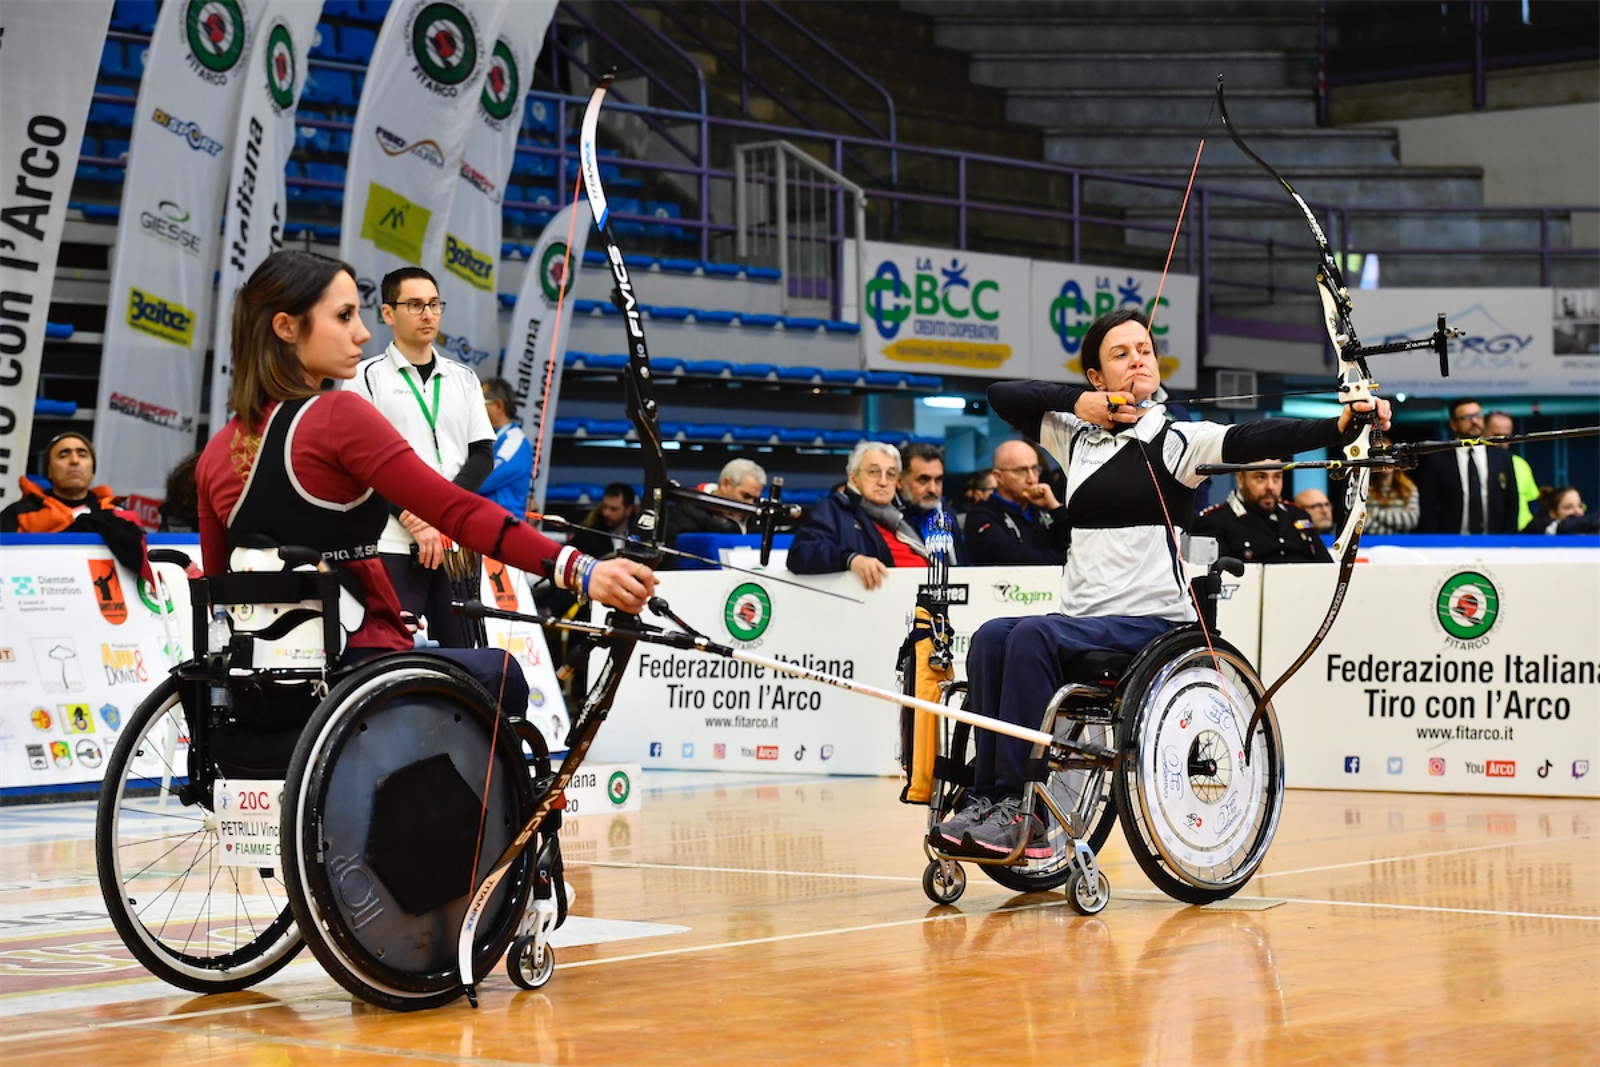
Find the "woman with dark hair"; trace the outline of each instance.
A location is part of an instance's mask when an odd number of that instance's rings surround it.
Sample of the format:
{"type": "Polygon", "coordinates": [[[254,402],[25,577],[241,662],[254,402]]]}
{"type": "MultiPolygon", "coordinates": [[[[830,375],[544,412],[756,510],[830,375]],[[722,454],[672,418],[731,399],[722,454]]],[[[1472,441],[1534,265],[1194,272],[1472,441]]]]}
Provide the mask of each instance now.
{"type": "MultiPolygon", "coordinates": [[[[990,409],[1058,460],[1066,475],[1064,502],[1072,536],[1056,611],[1042,616],[992,619],[974,634],[967,662],[971,711],[1037,729],[1050,697],[1064,681],[1063,661],[1081,652],[1100,650],[1134,653],[1169,629],[1196,619],[1170,525],[1187,532],[1192,521],[1200,464],[1254,462],[1337,445],[1359,432],[1348,406],[1338,418],[1314,420],[1269,419],[1232,425],[1168,421],[1147,317],[1126,308],[1096,319],[1084,336],[1082,358],[1089,387],[1038,381],[1001,382],[988,388],[990,409]]],[[[974,779],[966,805],[932,831],[941,850],[998,858],[1012,853],[1021,839],[1028,859],[1050,856],[1042,821],[1020,804],[1030,744],[979,730],[974,779]]],[[[1387,428],[1390,405],[1381,399],[1351,406],[1376,412],[1376,426],[1387,428]]]]}
{"type": "Polygon", "coordinates": [[[1420,495],[1417,485],[1403,470],[1379,468],[1373,470],[1369,488],[1368,511],[1365,527],[1366,533],[1378,535],[1413,533],[1420,519],[1420,495]]]}
{"type": "MultiPolygon", "coordinates": [[[[197,466],[201,544],[206,574],[225,572],[232,550],[250,545],[307,546],[318,550],[360,601],[365,613],[347,642],[346,661],[414,647],[394,590],[377,554],[377,541],[388,513],[386,501],[406,507],[468,548],[543,576],[621,610],[637,613],[653,592],[655,579],[649,567],[624,559],[601,561],[555,543],[484,498],[453,485],[428,467],[382,415],[358,394],[331,389],[332,381],[353,377],[370,333],[360,319],[360,297],[351,266],[307,252],[279,251],[264,260],[235,298],[232,323],[233,375],[230,404],[236,414],[207,444],[197,466]]],[[[468,668],[511,711],[526,706],[527,686],[501,650],[440,650],[468,668]]]]}
{"type": "Polygon", "coordinates": [[[1573,485],[1542,489],[1531,521],[1519,531],[1524,534],[1587,534],[1600,533],[1600,515],[1588,515],[1579,490],[1573,485]]]}
{"type": "Polygon", "coordinates": [[[164,500],[159,508],[160,519],[158,533],[192,533],[198,530],[198,501],[196,479],[196,468],[201,456],[201,452],[193,452],[183,458],[167,475],[164,500]]]}

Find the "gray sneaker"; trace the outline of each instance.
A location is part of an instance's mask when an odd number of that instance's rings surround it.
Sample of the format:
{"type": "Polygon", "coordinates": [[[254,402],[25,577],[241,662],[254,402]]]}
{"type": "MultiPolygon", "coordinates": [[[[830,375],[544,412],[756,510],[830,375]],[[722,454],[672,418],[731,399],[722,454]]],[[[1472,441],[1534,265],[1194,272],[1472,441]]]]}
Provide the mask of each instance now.
{"type": "Polygon", "coordinates": [[[1053,854],[1053,848],[1048,844],[1045,825],[1037,816],[1025,811],[1020,797],[1012,796],[1004,799],[992,807],[985,817],[966,829],[965,844],[980,852],[996,856],[1006,856],[1016,849],[1019,836],[1028,834],[1028,843],[1022,854],[1025,859],[1049,859],[1053,854]]]}
{"type": "Polygon", "coordinates": [[[968,795],[955,813],[949,818],[935,825],[931,832],[932,844],[943,851],[949,851],[963,847],[963,837],[973,825],[988,816],[994,805],[988,798],[968,795]]]}

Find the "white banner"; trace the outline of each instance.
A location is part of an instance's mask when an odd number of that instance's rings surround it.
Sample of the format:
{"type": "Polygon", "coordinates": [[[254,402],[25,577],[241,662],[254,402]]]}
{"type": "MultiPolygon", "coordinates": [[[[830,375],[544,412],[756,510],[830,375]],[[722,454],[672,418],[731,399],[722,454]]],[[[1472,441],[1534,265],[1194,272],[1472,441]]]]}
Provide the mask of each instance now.
{"type": "Polygon", "coordinates": [[[111,0],[71,5],[10,3],[0,6],[0,509],[17,500],[19,475],[26,470],[50,297],[70,193],[111,8],[111,0]]]}
{"type": "Polygon", "coordinates": [[[1161,307],[1155,310],[1152,322],[1154,339],[1159,351],[1162,383],[1169,388],[1196,389],[1199,360],[1197,334],[1199,286],[1195,277],[1169,273],[1162,288],[1160,273],[1155,272],[1033,260],[1030,304],[1032,377],[1042,380],[1079,382],[1084,380],[1080,349],[1083,335],[1096,318],[1120,308],[1138,308],[1150,314],[1159,286],[1161,307]]]}
{"type": "Polygon", "coordinates": [[[534,451],[534,468],[527,508],[542,513],[549,474],[551,444],[547,423],[556,410],[572,316],[576,274],[581,266],[591,225],[588,205],[581,202],[569,205],[548,222],[533,250],[511,321],[502,373],[512,383],[517,397],[523,432],[534,451]],[[561,316],[556,314],[564,274],[570,269],[561,316]],[[553,335],[546,324],[553,324],[553,335]]]}
{"type": "Polygon", "coordinates": [[[1029,377],[1029,261],[1021,258],[867,241],[864,248],[865,282],[855,280],[855,256],[845,256],[845,288],[861,301],[861,335],[868,368],[904,371],[913,370],[1008,378],[1029,377]]]}
{"type": "Polygon", "coordinates": [[[441,296],[449,305],[448,315],[442,316],[437,346],[473,368],[481,378],[492,375],[502,349],[499,318],[498,285],[504,191],[513,166],[525,98],[545,32],[554,13],[557,0],[524,0],[516,8],[516,17],[507,19],[493,47],[444,232],[443,257],[424,264],[437,279],[441,296]]]}
{"type": "MultiPolygon", "coordinates": [[[[1362,291],[1353,296],[1363,344],[1373,345],[1426,336],[1435,330],[1439,312],[1445,314],[1448,327],[1465,329],[1467,336],[1449,341],[1450,377],[1441,380],[1437,357],[1429,351],[1374,357],[1373,374],[1381,381],[1385,396],[1400,392],[1429,396],[1485,395],[1588,396],[1600,391],[1600,348],[1579,343],[1583,325],[1598,323],[1593,298],[1582,300],[1584,290],[1519,289],[1385,289],[1362,291]],[[1562,331],[1562,351],[1557,351],[1554,341],[1558,330],[1562,331]]],[[[1600,333],[1600,325],[1591,325],[1591,332],[1600,333]]]]}
{"type": "MultiPolygon", "coordinates": [[[[443,253],[447,220],[494,41],[507,6],[503,0],[403,0],[392,5],[378,35],[352,131],[341,222],[341,257],[355,267],[365,309],[376,322],[382,276],[399,267],[438,263],[443,253]]],[[[380,353],[389,340],[379,329],[367,346],[368,354],[380,353]]]]}
{"type": "Polygon", "coordinates": [[[270,254],[282,247],[286,205],[285,171],[295,140],[294,116],[306,73],[306,59],[322,5],[320,0],[266,0],[260,11],[259,31],[252,38],[245,63],[246,75],[235,127],[237,142],[225,198],[225,216],[213,345],[213,370],[210,394],[210,425],[214,430],[226,422],[231,381],[231,315],[233,299],[255,268],[270,254]]]}
{"type": "Polygon", "coordinates": [[[169,664],[187,656],[192,634],[186,582],[179,567],[158,563],[174,608],[165,622],[139,588],[137,576],[116,563],[104,545],[32,544],[17,538],[0,551],[0,589],[3,593],[0,639],[0,789],[31,788],[42,792],[69,784],[99,782],[104,762],[128,717],[164,677],[169,664]]]}
{"type": "MultiPolygon", "coordinates": [[[[1600,791],[1600,568],[1594,561],[1562,564],[1481,559],[1471,562],[1363,566],[1355,574],[1338,620],[1322,647],[1273,700],[1283,732],[1289,786],[1390,791],[1597,797],[1600,791]]],[[[1302,649],[1317,625],[1331,588],[1332,567],[1266,567],[1261,676],[1270,682],[1302,649]]]]}
{"type": "MultiPolygon", "coordinates": [[[[489,618],[486,625],[489,646],[508,650],[520,664],[531,693],[525,717],[539,729],[552,751],[564,749],[570,721],[542,627],[530,624],[489,618]]],[[[480,601],[506,611],[533,613],[535,608],[527,574],[495,560],[484,558],[480,601]]]]}
{"type": "Polygon", "coordinates": [[[112,262],[96,420],[97,478],[121,493],[163,498],[166,472],[195,447],[203,364],[210,328],[226,181],[237,139],[238,100],[248,74],[245,59],[260,7],[258,0],[188,0],[163,4],[156,22],[137,99],[117,239],[112,262]]]}

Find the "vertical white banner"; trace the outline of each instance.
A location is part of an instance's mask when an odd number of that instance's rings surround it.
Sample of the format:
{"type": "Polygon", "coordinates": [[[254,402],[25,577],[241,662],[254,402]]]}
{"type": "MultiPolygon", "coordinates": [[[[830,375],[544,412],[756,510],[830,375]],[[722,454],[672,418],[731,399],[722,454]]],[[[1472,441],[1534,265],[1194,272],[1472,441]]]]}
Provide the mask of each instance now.
{"type": "Polygon", "coordinates": [[[119,492],[161,498],[167,471],[195,447],[204,355],[208,341],[225,189],[237,133],[238,98],[246,76],[245,59],[259,3],[252,0],[174,0],[161,7],[147,55],[132,129],[117,242],[113,253],[95,431],[99,479],[119,492]]]}
{"type": "MultiPolygon", "coordinates": [[[[402,0],[392,5],[377,38],[353,128],[341,222],[341,256],[355,267],[369,321],[375,321],[381,278],[397,267],[439,262],[444,248],[444,232],[495,37],[506,8],[505,0],[402,0]]],[[[369,353],[381,351],[389,338],[379,329],[368,345],[369,353]]]]}
{"type": "Polygon", "coordinates": [[[512,383],[517,397],[523,431],[534,451],[534,467],[527,508],[542,513],[549,471],[551,442],[548,426],[558,401],[564,359],[570,334],[576,274],[581,265],[591,225],[588,205],[577,201],[560,211],[546,226],[534,248],[512,318],[506,345],[506,357],[501,373],[512,383]],[[565,296],[558,319],[557,310],[565,276],[565,296]]]}
{"type": "Polygon", "coordinates": [[[231,309],[234,295],[266,256],[282,247],[286,205],[285,172],[295,139],[294,116],[306,74],[306,59],[322,6],[321,0],[266,0],[259,12],[259,28],[248,49],[237,121],[234,126],[237,144],[227,187],[213,347],[213,371],[210,393],[210,424],[214,429],[226,422],[231,381],[231,309]]]}
{"type": "Polygon", "coordinates": [[[511,173],[527,89],[545,32],[554,13],[556,0],[525,0],[516,7],[516,17],[507,19],[493,46],[444,232],[442,258],[424,264],[436,277],[442,298],[450,304],[436,344],[485,377],[494,374],[501,347],[497,282],[502,230],[504,190],[511,173]]]}
{"type": "Polygon", "coordinates": [[[111,7],[111,0],[71,5],[10,2],[0,6],[0,508],[14,502],[18,493],[17,476],[25,471],[51,290],[66,212],[111,7]]]}

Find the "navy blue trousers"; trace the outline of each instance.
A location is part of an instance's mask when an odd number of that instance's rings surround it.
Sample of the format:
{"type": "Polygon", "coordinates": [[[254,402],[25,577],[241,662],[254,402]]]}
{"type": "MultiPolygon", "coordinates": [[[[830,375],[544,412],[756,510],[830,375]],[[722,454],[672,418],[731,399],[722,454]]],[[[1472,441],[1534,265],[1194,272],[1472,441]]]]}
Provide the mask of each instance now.
{"type": "MultiPolygon", "coordinates": [[[[1039,730],[1049,700],[1065,681],[1062,660],[1078,653],[1093,651],[1137,652],[1177,623],[1154,618],[1119,616],[1078,618],[1052,613],[1044,615],[994,619],[984,624],[974,635],[967,659],[970,711],[1039,730]]],[[[976,757],[973,793],[995,799],[1022,793],[1031,743],[978,728],[976,732],[976,757]]]]}

